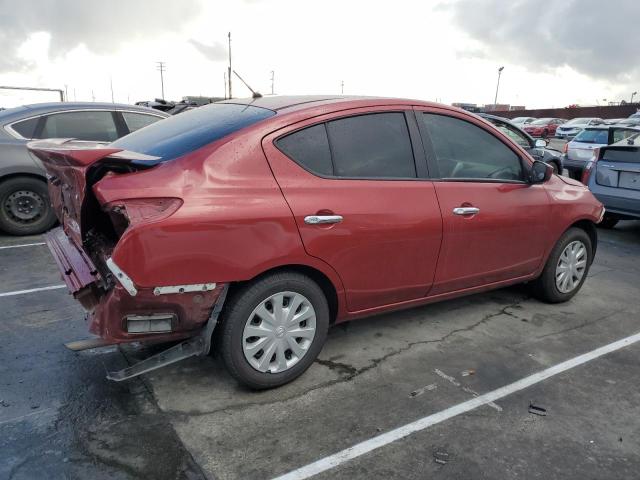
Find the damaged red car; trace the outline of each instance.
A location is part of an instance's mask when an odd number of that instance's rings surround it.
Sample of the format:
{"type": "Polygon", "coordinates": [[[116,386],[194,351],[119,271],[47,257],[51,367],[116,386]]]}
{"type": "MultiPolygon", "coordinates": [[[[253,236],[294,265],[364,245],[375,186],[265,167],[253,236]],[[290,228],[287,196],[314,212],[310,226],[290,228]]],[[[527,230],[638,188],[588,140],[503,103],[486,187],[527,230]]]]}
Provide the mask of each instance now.
{"type": "Polygon", "coordinates": [[[179,342],[170,348],[124,370],[108,374],[114,380],[126,379],[190,356],[210,353],[212,341],[232,376],[252,388],[269,388],[287,383],[305,371],[319,354],[331,324],[392,310],[410,307],[529,281],[537,297],[548,302],[565,302],[581,288],[597,249],[596,223],[603,217],[603,207],[581,183],[552,174],[552,166],[534,160],[521,147],[481,118],[456,108],[418,101],[376,98],[270,97],[245,100],[232,100],[201,107],[140,130],[106,146],[68,140],[35,141],[28,146],[47,168],[52,203],[62,226],[47,234],[46,240],[74,297],[86,308],[93,339],[70,344],[75,349],[129,342],[179,342]]]}

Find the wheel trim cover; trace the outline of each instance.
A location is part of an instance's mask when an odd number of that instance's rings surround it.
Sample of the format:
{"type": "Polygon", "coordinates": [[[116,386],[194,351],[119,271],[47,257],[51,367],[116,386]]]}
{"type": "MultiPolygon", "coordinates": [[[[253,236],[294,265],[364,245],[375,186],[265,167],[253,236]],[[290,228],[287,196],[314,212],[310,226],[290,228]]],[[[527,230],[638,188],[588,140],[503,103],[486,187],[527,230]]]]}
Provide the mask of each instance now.
{"type": "Polygon", "coordinates": [[[242,336],[242,348],[245,359],[256,370],[263,373],[281,373],[290,369],[300,361],[307,353],[313,343],[316,332],[316,314],[312,304],[305,296],[297,292],[283,291],[269,296],[257,305],[246,320],[242,336]]]}
{"type": "Polygon", "coordinates": [[[560,256],[556,267],[555,276],[556,287],[560,293],[571,293],[579,286],[581,281],[585,274],[588,260],[587,249],[586,245],[581,240],[576,240],[571,242],[565,247],[560,256]]]}

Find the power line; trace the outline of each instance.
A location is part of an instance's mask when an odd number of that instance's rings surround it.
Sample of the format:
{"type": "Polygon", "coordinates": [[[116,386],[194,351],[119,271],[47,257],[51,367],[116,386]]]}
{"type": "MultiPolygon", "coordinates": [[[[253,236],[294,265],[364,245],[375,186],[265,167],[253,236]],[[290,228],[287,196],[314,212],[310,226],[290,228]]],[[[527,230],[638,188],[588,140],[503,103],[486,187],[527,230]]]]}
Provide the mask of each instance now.
{"type": "Polygon", "coordinates": [[[165,96],[164,95],[164,84],[163,75],[166,70],[166,62],[161,61],[157,61],[156,64],[157,64],[156,69],[160,72],[161,86],[161,90],[162,94],[161,97],[164,101],[165,96]]]}

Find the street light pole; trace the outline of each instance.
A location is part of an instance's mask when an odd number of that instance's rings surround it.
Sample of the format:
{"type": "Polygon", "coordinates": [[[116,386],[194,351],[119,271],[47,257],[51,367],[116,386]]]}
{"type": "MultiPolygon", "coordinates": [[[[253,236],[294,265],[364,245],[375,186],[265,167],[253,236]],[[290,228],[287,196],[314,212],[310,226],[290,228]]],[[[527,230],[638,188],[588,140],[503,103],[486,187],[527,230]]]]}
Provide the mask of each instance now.
{"type": "Polygon", "coordinates": [[[639,92],[636,91],[634,92],[632,92],[630,102],[632,105],[633,101],[634,96],[639,92]]]}
{"type": "Polygon", "coordinates": [[[161,90],[162,98],[164,101],[164,86],[163,75],[166,70],[166,63],[162,61],[158,61],[157,64],[157,69],[160,73],[161,85],[161,90]]]}
{"type": "Polygon", "coordinates": [[[275,73],[272,69],[271,74],[271,95],[274,95],[274,79],[275,73]]]}
{"type": "Polygon", "coordinates": [[[501,74],[504,69],[504,66],[501,66],[498,70],[498,75],[496,91],[494,101],[494,108],[497,104],[497,102],[499,87],[501,74]]]}

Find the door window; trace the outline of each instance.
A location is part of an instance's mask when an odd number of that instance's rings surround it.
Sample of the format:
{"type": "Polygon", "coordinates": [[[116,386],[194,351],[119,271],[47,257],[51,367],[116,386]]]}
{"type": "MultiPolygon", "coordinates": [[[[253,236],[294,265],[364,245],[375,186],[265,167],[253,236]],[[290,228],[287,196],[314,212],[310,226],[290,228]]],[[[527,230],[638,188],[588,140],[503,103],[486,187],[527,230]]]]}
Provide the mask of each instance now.
{"type": "Polygon", "coordinates": [[[278,140],[275,145],[289,157],[305,168],[316,174],[350,178],[416,178],[416,170],[408,128],[404,114],[399,112],[391,112],[361,115],[339,119],[300,130],[278,140]]]}
{"type": "Polygon", "coordinates": [[[162,118],[154,115],[150,115],[141,113],[122,112],[123,117],[128,128],[129,132],[133,132],[156,122],[162,118]]]}
{"type": "Polygon", "coordinates": [[[34,136],[35,130],[39,120],[40,120],[40,117],[35,117],[12,124],[11,128],[21,136],[26,139],[32,139],[34,136]]]}
{"type": "Polygon", "coordinates": [[[437,164],[441,178],[523,180],[523,175],[522,165],[519,156],[498,139],[486,131],[469,122],[448,116],[423,113],[423,120],[435,152],[437,164]]]}
{"type": "Polygon", "coordinates": [[[79,140],[108,142],[115,141],[118,137],[116,126],[111,111],[77,111],[52,114],[45,117],[45,124],[39,138],[73,138],[79,140]]]}

